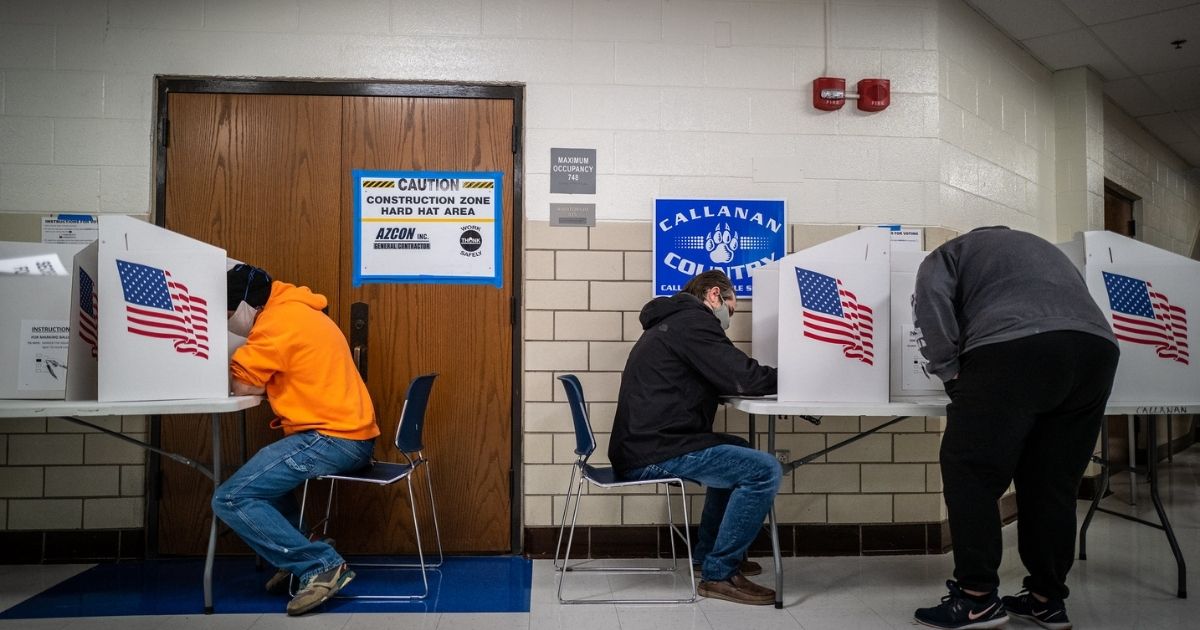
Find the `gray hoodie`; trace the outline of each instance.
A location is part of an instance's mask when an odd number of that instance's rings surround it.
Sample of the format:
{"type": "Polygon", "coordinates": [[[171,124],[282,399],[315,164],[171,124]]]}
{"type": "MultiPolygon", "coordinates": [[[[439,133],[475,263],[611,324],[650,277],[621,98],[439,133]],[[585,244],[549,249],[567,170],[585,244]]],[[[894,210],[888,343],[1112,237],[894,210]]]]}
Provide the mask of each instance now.
{"type": "Polygon", "coordinates": [[[1117,344],[1106,318],[1092,298],[1080,273],[1063,252],[1051,243],[1032,234],[996,226],[975,229],[938,247],[921,264],[917,275],[914,302],[915,325],[923,337],[922,353],[929,361],[929,370],[945,381],[953,380],[959,372],[959,356],[975,348],[1053,331],[1077,331],[1096,335],[1117,344]]]}

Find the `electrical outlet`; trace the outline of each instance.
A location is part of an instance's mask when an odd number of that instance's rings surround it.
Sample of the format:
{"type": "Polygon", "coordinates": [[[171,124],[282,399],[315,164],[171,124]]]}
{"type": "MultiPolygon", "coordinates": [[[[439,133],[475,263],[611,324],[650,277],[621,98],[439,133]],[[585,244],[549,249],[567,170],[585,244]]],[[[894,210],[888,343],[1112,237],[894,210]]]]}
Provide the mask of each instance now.
{"type": "Polygon", "coordinates": [[[778,449],[775,451],[775,455],[779,462],[786,465],[790,459],[790,450],[786,449],[778,449]]]}

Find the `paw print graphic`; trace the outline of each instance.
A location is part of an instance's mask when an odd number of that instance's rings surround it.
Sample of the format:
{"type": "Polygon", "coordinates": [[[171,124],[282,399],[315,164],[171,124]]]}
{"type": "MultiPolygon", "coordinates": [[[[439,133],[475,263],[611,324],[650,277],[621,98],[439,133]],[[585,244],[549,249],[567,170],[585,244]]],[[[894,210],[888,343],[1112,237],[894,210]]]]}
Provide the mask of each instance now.
{"type": "Polygon", "coordinates": [[[727,263],[733,259],[733,252],[737,250],[739,246],[738,232],[732,232],[727,222],[723,228],[720,224],[705,238],[705,248],[708,252],[713,263],[727,263]]]}

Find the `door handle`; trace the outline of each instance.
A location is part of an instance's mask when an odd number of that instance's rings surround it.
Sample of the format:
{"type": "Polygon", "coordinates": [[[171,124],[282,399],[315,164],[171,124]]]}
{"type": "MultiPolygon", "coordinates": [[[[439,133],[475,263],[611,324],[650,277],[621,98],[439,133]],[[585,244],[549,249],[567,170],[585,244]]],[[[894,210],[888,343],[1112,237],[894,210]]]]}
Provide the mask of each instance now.
{"type": "Polygon", "coordinates": [[[368,342],[369,320],[369,305],[362,302],[356,302],[351,305],[350,334],[350,344],[353,360],[363,380],[367,380],[368,370],[368,342]]]}

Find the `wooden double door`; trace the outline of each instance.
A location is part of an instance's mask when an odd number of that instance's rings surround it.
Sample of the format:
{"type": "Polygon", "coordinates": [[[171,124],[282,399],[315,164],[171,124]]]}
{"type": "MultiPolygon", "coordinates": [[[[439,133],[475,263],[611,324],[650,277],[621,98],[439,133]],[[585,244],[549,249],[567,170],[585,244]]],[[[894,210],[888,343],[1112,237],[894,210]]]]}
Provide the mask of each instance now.
{"type": "MultiPolygon", "coordinates": [[[[354,94],[220,93],[221,87],[179,82],[186,90],[160,84],[160,135],[159,222],[167,228],[225,248],[229,256],[267,269],[276,279],[307,286],[329,299],[328,314],[350,338],[351,326],[366,337],[366,379],[382,433],[374,454],[381,459],[398,457],[392,442],[409,380],[419,374],[438,371],[428,410],[424,441],[432,469],[442,536],[447,552],[510,552],[516,543],[511,527],[513,503],[514,334],[516,330],[514,246],[521,223],[514,194],[515,132],[521,94],[506,98],[402,95],[375,96],[354,94]],[[373,284],[351,287],[353,249],[351,170],[502,171],[504,286],[433,284],[373,284]],[[368,318],[351,322],[351,305],[366,304],[368,318]]],[[[343,483],[336,494],[330,533],[347,553],[399,553],[415,551],[407,494],[400,483],[387,488],[343,483]]],[[[168,461],[161,468],[157,547],[164,554],[202,554],[208,536],[210,482],[168,461]]],[[[268,427],[270,408],[264,405],[246,414],[244,451],[239,445],[240,422],[223,420],[225,477],[248,455],[281,435],[268,427]]],[[[163,420],[160,440],[165,449],[207,458],[212,445],[203,418],[163,420]]],[[[246,549],[234,535],[223,535],[218,546],[224,552],[246,549]]],[[[315,498],[324,508],[325,484],[318,485],[315,498]]],[[[452,91],[451,86],[425,86],[424,92],[452,91]]],[[[418,501],[424,517],[429,507],[418,501]]]]}

